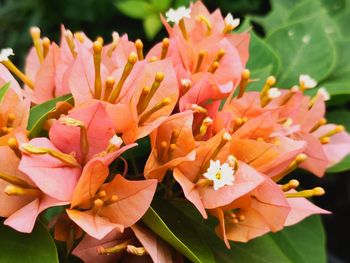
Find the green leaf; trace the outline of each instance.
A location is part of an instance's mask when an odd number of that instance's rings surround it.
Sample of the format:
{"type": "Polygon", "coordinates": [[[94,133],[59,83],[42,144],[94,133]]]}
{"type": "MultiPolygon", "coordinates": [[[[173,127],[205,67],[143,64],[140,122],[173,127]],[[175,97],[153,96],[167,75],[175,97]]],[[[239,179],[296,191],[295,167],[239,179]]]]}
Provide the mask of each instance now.
{"type": "Polygon", "coordinates": [[[35,137],[39,135],[45,122],[46,121],[49,114],[51,112],[55,109],[57,101],[58,102],[63,101],[67,102],[71,104],[73,103],[73,98],[71,94],[66,94],[68,95],[61,96],[34,107],[30,110],[30,112],[27,129],[30,131],[30,137],[35,137]]]}
{"type": "Polygon", "coordinates": [[[252,240],[247,243],[231,242],[231,250],[227,249],[222,241],[216,235],[212,228],[218,223],[214,219],[209,217],[209,220],[204,220],[192,205],[187,202],[177,201],[173,203],[178,210],[176,213],[184,213],[195,226],[198,232],[204,240],[206,240],[213,251],[216,262],[251,263],[249,262],[260,263],[290,263],[294,262],[309,263],[319,263],[326,262],[325,253],[325,236],[322,224],[319,216],[313,216],[308,218],[296,225],[290,227],[286,227],[283,231],[278,232],[274,234],[271,233],[252,240]]]}
{"type": "Polygon", "coordinates": [[[124,0],[122,1],[115,1],[115,5],[119,11],[128,16],[132,18],[140,19],[144,19],[147,16],[153,13],[152,5],[146,1],[142,0],[124,0]]]}
{"type": "Polygon", "coordinates": [[[154,8],[155,9],[160,12],[162,12],[167,11],[171,6],[171,2],[173,1],[169,0],[160,0],[162,1],[156,0],[151,0],[151,2],[154,8]]]}
{"type": "Polygon", "coordinates": [[[347,39],[350,39],[350,27],[349,29],[350,21],[350,10],[347,10],[347,11],[339,15],[335,20],[338,26],[343,37],[347,39]]]}
{"type": "Polygon", "coordinates": [[[10,87],[10,82],[9,82],[5,84],[0,88],[0,102],[1,102],[3,98],[6,94],[8,91],[10,87]]]}
{"type": "Polygon", "coordinates": [[[158,14],[153,14],[148,16],[143,20],[143,24],[146,35],[148,39],[153,39],[160,30],[162,28],[162,24],[160,20],[159,14],[157,13],[158,14]]]}
{"type": "Polygon", "coordinates": [[[136,159],[143,156],[148,156],[151,151],[151,149],[150,140],[148,136],[135,141],[138,145],[130,149],[122,154],[122,157],[126,159],[127,160],[136,159]]]}
{"type": "Polygon", "coordinates": [[[273,32],[267,37],[267,41],[278,54],[281,60],[281,65],[280,70],[277,76],[278,85],[282,87],[287,87],[292,86],[297,83],[300,74],[307,74],[313,77],[319,82],[329,76],[335,66],[336,58],[335,48],[331,40],[326,32],[322,22],[324,18],[322,16],[316,16],[283,26],[273,32]]]}
{"type": "Polygon", "coordinates": [[[341,161],[341,162],[327,169],[327,173],[336,173],[343,172],[349,170],[350,170],[350,155],[346,157],[341,161]]]}
{"type": "Polygon", "coordinates": [[[0,224],[0,237],[1,235],[0,244],[0,262],[3,263],[58,263],[58,259],[57,250],[54,242],[49,233],[43,225],[38,222],[32,233],[28,234],[21,233],[16,231],[9,227],[0,224]]]}
{"type": "Polygon", "coordinates": [[[279,59],[277,55],[269,45],[269,44],[259,37],[253,32],[251,34],[250,47],[250,51],[249,49],[251,55],[247,64],[247,68],[251,70],[251,71],[258,70],[265,68],[269,66],[272,66],[272,72],[276,73],[279,67],[280,63],[279,59]]]}
{"type": "Polygon", "coordinates": [[[154,200],[151,207],[144,216],[142,220],[150,229],[193,262],[207,262],[205,263],[215,262],[211,250],[207,245],[204,240],[200,238],[199,233],[196,232],[193,225],[189,222],[185,216],[177,211],[171,204],[163,202],[159,200],[154,200]]]}

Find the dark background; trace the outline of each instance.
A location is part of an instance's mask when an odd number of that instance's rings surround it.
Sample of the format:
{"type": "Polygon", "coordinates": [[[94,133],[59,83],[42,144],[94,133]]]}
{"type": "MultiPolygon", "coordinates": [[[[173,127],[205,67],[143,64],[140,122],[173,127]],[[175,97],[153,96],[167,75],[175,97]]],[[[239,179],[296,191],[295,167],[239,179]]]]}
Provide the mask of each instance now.
{"type": "MultiPolygon", "coordinates": [[[[19,66],[23,65],[25,55],[32,44],[29,32],[29,27],[35,25],[41,28],[42,34],[57,42],[59,42],[60,24],[63,24],[73,32],[82,30],[92,39],[102,35],[106,42],[111,41],[111,32],[116,30],[120,34],[127,32],[131,41],[140,38],[144,41],[146,49],[166,35],[163,28],[153,40],[147,39],[143,29],[142,21],[125,16],[115,6],[118,1],[104,0],[97,1],[91,0],[78,1],[60,0],[0,0],[0,48],[12,47],[16,55],[14,60],[19,66]]],[[[339,263],[344,262],[350,262],[349,244],[350,232],[350,180],[349,173],[330,174],[324,178],[320,179],[298,170],[293,177],[299,179],[305,188],[319,186],[326,188],[326,195],[315,199],[315,203],[325,209],[332,211],[333,215],[328,215],[323,217],[328,240],[327,244],[328,250],[329,262],[339,263]]],[[[205,1],[209,9],[213,10],[219,7],[224,15],[229,12],[241,18],[248,14],[258,14],[263,15],[269,12],[271,7],[269,1],[257,0],[239,0],[233,1],[227,0],[205,1]]],[[[254,30],[263,37],[264,33],[260,26],[255,25],[254,30]]],[[[181,1],[175,1],[174,5],[179,5],[181,1]]],[[[349,103],[346,108],[350,109],[349,103]]]]}

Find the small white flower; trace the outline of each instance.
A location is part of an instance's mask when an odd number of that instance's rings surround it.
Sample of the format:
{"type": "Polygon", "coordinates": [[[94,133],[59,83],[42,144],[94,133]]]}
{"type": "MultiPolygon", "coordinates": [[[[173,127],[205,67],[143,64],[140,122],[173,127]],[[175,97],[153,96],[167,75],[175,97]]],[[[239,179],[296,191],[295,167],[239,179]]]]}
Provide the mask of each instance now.
{"type": "Polygon", "coordinates": [[[7,61],[9,56],[14,55],[13,50],[10,48],[4,48],[6,49],[2,49],[0,52],[0,62],[7,61]]]}
{"type": "Polygon", "coordinates": [[[183,6],[182,6],[177,9],[176,10],[172,8],[171,8],[167,11],[165,15],[168,22],[173,22],[177,24],[178,24],[181,19],[184,18],[190,18],[191,9],[183,6]]]}
{"type": "Polygon", "coordinates": [[[324,101],[328,101],[330,99],[330,95],[328,91],[327,91],[325,87],[320,87],[317,92],[317,93],[320,97],[321,95],[324,101]]]}
{"type": "Polygon", "coordinates": [[[231,13],[228,13],[224,20],[226,25],[232,27],[232,28],[236,28],[240,23],[240,19],[239,18],[235,18],[235,20],[231,13]]]}
{"type": "Polygon", "coordinates": [[[224,163],[221,165],[219,160],[216,161],[210,160],[210,165],[206,172],[202,175],[208,179],[213,181],[214,190],[217,190],[222,187],[226,185],[233,185],[235,178],[234,176],[235,170],[226,163],[224,163]]]}
{"type": "Polygon", "coordinates": [[[304,87],[304,88],[308,89],[316,87],[317,83],[317,81],[309,76],[310,75],[300,75],[299,78],[300,85],[303,85],[304,87]]]}
{"type": "Polygon", "coordinates": [[[181,79],[181,85],[186,88],[190,87],[192,83],[190,79],[186,78],[187,79],[181,79]]]}
{"type": "Polygon", "coordinates": [[[278,98],[281,94],[281,93],[279,89],[275,87],[271,88],[270,88],[268,92],[268,97],[271,99],[278,98]]]}
{"type": "Polygon", "coordinates": [[[118,148],[121,148],[119,147],[123,144],[123,140],[121,139],[122,138],[116,135],[115,135],[110,139],[109,143],[114,146],[118,148]]]}

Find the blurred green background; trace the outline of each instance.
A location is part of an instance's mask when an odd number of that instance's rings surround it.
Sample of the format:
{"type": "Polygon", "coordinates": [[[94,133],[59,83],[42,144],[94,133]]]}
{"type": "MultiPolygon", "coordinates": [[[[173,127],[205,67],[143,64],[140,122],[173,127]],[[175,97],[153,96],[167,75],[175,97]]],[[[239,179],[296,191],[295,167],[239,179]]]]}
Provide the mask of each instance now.
{"type": "MultiPolygon", "coordinates": [[[[308,73],[331,93],[332,99],[328,104],[328,119],[345,125],[350,131],[350,114],[349,110],[350,92],[350,0],[208,0],[204,2],[211,11],[219,7],[225,16],[229,11],[236,17],[240,17],[242,22],[241,31],[252,26],[251,57],[248,64],[254,78],[262,79],[249,87],[253,90],[260,88],[264,79],[271,74],[276,75],[280,87],[289,87],[296,82],[299,74],[308,73]]],[[[39,26],[42,30],[42,34],[57,42],[59,41],[61,23],[73,31],[83,31],[92,39],[102,36],[107,42],[111,40],[111,32],[116,30],[119,34],[128,33],[130,40],[141,38],[144,42],[146,49],[166,35],[159,18],[159,13],[163,13],[171,7],[189,4],[189,0],[88,0],[80,1],[58,0],[0,0],[0,48],[12,47],[16,55],[13,60],[22,67],[27,52],[31,46],[29,28],[34,25],[39,26]]],[[[324,208],[333,211],[333,215],[324,217],[328,240],[329,262],[350,262],[348,250],[348,238],[350,234],[350,183],[348,171],[350,167],[350,156],[344,162],[329,170],[330,174],[323,179],[317,179],[311,175],[299,172],[295,176],[301,180],[304,187],[322,185],[328,193],[315,201],[324,208]]]]}

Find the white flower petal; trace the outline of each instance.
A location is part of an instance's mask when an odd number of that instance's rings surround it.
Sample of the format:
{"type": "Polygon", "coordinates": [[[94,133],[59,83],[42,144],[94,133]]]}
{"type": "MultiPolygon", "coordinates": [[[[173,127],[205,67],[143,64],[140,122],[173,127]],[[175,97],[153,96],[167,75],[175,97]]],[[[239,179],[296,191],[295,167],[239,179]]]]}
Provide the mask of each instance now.
{"type": "Polygon", "coordinates": [[[12,49],[10,48],[4,48],[6,49],[2,49],[0,52],[0,62],[7,61],[9,56],[14,55],[14,53],[12,49]]]}
{"type": "Polygon", "coordinates": [[[167,11],[165,15],[168,22],[173,22],[177,24],[178,24],[181,19],[184,18],[190,18],[191,9],[189,8],[184,7],[186,6],[182,6],[177,9],[176,10],[172,8],[171,8],[167,11]]]}
{"type": "Polygon", "coordinates": [[[299,80],[300,84],[304,85],[304,88],[308,89],[309,88],[313,88],[317,86],[317,81],[308,75],[304,74],[302,74],[301,76],[300,74],[299,80]]]}

